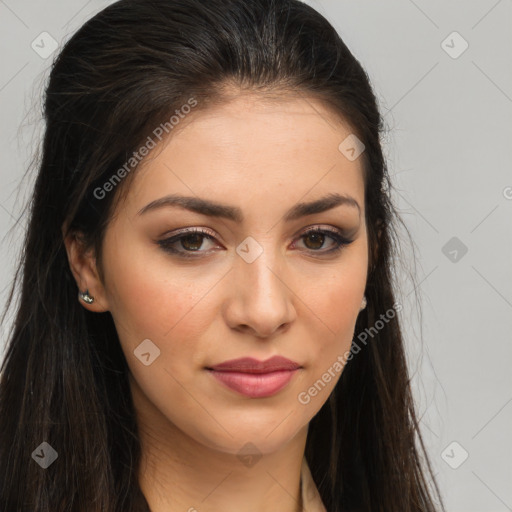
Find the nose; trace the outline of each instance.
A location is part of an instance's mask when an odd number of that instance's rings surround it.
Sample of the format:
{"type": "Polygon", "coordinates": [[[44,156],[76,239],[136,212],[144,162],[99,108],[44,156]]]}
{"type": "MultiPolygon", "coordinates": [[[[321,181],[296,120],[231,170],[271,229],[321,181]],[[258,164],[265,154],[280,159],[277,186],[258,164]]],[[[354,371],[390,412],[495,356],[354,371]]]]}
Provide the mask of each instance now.
{"type": "Polygon", "coordinates": [[[235,258],[234,266],[230,274],[230,279],[233,283],[229,288],[229,293],[224,310],[225,319],[230,328],[242,332],[246,332],[260,338],[267,338],[278,332],[287,331],[296,317],[296,311],[293,304],[294,294],[287,282],[285,263],[273,256],[268,248],[265,248],[258,258],[249,264],[240,257],[235,258]]]}

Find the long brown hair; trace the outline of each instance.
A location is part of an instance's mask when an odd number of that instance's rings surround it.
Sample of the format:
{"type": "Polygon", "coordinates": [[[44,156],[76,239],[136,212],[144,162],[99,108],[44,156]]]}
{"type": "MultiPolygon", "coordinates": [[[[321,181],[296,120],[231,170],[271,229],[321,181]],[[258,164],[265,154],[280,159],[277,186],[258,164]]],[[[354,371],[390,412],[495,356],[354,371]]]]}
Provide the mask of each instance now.
{"type": "MultiPolygon", "coordinates": [[[[107,7],[83,25],[64,46],[54,62],[44,98],[45,131],[22,253],[2,321],[18,288],[19,300],[8,340],[0,384],[0,509],[8,511],[57,512],[140,512],[150,510],[138,484],[140,445],[128,380],[128,369],[110,313],[91,313],[80,305],[64,247],[62,227],[66,221],[88,249],[94,249],[100,270],[103,235],[120,196],[136,172],[136,165],[124,176],[116,191],[99,198],[95,190],[127,163],[138,148],[183,105],[195,97],[194,112],[223,101],[224,86],[229,83],[263,94],[302,94],[322,101],[343,118],[366,147],[363,155],[366,215],[369,245],[369,268],[366,291],[368,306],[357,318],[356,334],[374,327],[384,313],[395,307],[393,268],[399,258],[398,216],[390,197],[391,186],[380,142],[384,126],[368,76],[329,22],[311,7],[297,0],[121,0],[107,7]],[[45,441],[58,453],[56,462],[44,469],[35,462],[34,451],[45,441]]],[[[443,505],[420,433],[412,397],[399,319],[396,314],[351,356],[331,396],[310,423],[305,454],[327,511],[433,512],[443,505]]]]}

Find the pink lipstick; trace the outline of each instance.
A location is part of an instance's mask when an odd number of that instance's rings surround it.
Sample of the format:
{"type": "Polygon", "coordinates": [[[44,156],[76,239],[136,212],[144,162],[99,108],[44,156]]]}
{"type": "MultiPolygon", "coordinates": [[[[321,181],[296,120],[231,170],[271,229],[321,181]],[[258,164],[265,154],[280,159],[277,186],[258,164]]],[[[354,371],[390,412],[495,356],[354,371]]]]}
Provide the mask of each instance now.
{"type": "Polygon", "coordinates": [[[227,387],[239,393],[252,398],[261,398],[271,396],[277,393],[287,385],[301,366],[297,363],[281,356],[275,356],[262,362],[252,358],[243,358],[226,361],[217,365],[207,368],[214,377],[227,387]]]}

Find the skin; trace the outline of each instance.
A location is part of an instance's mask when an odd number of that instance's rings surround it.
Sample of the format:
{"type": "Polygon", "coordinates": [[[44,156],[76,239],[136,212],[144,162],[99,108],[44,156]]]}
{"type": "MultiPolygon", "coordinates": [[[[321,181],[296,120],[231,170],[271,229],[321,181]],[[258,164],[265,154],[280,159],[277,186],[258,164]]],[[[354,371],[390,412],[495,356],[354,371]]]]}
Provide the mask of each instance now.
{"type": "Polygon", "coordinates": [[[306,405],[297,400],[299,393],[306,391],[350,348],[366,284],[368,259],[368,243],[364,211],[364,188],[361,158],[351,162],[337,148],[352,130],[318,101],[290,96],[268,102],[252,94],[239,94],[232,101],[189,115],[171,137],[144,161],[106,232],[103,249],[104,283],[99,278],[93,254],[83,252],[72,237],[65,239],[70,265],[80,290],[88,289],[96,301],[82,306],[94,312],[111,311],[131,373],[130,382],[144,451],[139,482],[153,512],[186,511],[301,511],[300,473],[309,422],[328,398],[342,371],[338,372],[306,405]],[[286,387],[272,397],[249,398],[223,386],[204,367],[243,356],[264,360],[278,353],[303,365],[286,387]],[[172,206],[138,215],[139,210],[152,201],[171,193],[200,197],[239,207],[245,216],[242,223],[202,215],[172,206]],[[284,213],[298,202],[307,202],[334,192],[354,197],[361,209],[345,205],[285,223],[284,213]],[[183,228],[204,228],[215,234],[215,239],[202,238],[173,243],[182,253],[199,246],[199,258],[188,260],[166,252],[156,243],[183,228]],[[353,241],[335,254],[321,256],[336,243],[327,235],[320,241],[302,236],[306,226],[329,227],[351,233],[353,241]],[[252,263],[247,263],[235,250],[250,235],[264,250],[252,263]],[[133,352],[147,338],[159,348],[161,354],[147,367],[133,352]],[[250,441],[261,458],[249,467],[237,454],[250,441]]]}

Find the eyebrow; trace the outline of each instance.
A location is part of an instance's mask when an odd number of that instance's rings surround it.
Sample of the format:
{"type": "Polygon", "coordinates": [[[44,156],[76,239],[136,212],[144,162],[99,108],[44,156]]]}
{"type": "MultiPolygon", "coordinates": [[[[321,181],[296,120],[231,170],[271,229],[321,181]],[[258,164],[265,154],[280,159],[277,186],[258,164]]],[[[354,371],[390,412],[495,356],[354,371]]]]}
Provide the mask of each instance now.
{"type": "MultiPolygon", "coordinates": [[[[208,216],[227,219],[239,223],[243,222],[244,218],[241,208],[233,206],[219,203],[206,199],[172,194],[155,200],[146,205],[138,211],[137,215],[141,215],[165,207],[177,207],[208,216]]],[[[288,210],[283,219],[288,222],[307,216],[323,212],[339,206],[344,205],[357,209],[360,216],[361,210],[359,203],[352,196],[332,193],[310,202],[304,202],[298,203],[288,210]]]]}

